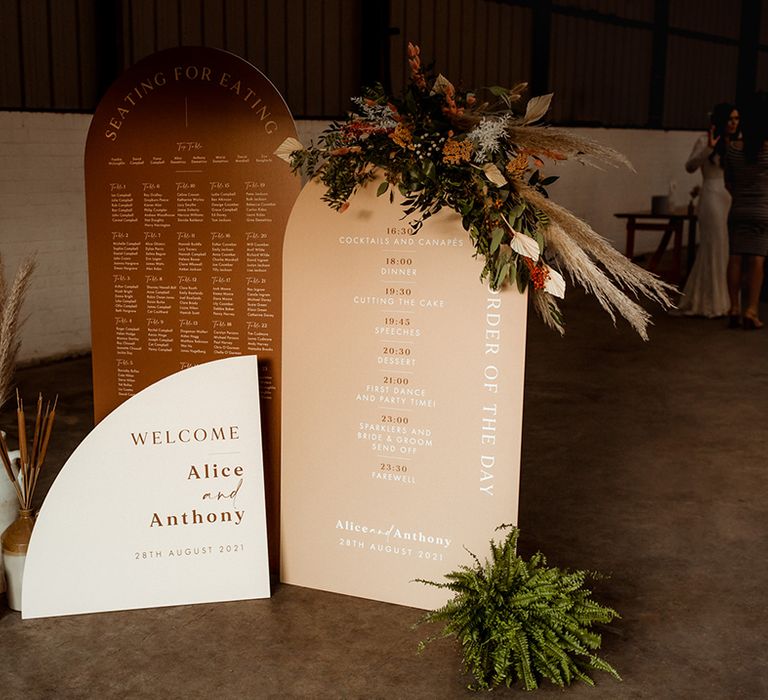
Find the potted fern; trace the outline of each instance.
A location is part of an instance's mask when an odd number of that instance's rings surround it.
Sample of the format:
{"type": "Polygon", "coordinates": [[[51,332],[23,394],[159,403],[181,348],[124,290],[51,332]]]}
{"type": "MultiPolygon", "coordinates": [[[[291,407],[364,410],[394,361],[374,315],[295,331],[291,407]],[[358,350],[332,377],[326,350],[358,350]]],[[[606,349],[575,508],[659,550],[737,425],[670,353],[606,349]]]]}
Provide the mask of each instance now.
{"type": "Polygon", "coordinates": [[[594,686],[590,671],[602,670],[620,680],[620,676],[612,666],[594,653],[600,646],[602,637],[591,628],[597,623],[607,624],[619,615],[616,611],[593,600],[590,591],[584,587],[587,577],[597,575],[578,570],[572,572],[547,565],[544,554],[536,553],[527,561],[516,553],[520,530],[510,525],[502,525],[496,530],[509,529],[505,539],[499,543],[490,540],[491,557],[483,563],[470,552],[475,563],[447,574],[442,583],[419,579],[421,583],[453,591],[456,595],[442,607],[426,614],[421,622],[443,623],[442,632],[420,643],[420,652],[435,639],[454,636],[461,645],[465,670],[473,675],[475,683],[469,688],[490,690],[502,684],[508,686],[518,683],[526,690],[537,689],[544,678],[561,687],[569,686],[575,679],[594,686]]]}

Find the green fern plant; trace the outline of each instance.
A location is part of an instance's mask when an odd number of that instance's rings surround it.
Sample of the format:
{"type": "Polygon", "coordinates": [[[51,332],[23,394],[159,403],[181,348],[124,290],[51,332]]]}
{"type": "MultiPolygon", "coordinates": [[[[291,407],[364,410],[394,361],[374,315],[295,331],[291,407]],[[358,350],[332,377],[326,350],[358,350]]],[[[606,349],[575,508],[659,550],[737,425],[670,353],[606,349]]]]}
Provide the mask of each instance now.
{"type": "Polygon", "coordinates": [[[612,666],[593,653],[601,645],[601,636],[590,628],[596,623],[608,623],[619,616],[617,612],[594,601],[589,590],[583,587],[587,577],[598,575],[579,570],[571,572],[547,565],[544,555],[538,552],[527,561],[517,554],[518,528],[502,524],[497,530],[509,528],[506,538],[499,543],[490,540],[491,558],[482,563],[471,551],[473,567],[464,566],[446,575],[447,582],[439,583],[418,578],[421,583],[453,591],[456,595],[442,607],[426,614],[421,622],[444,623],[442,633],[420,642],[419,651],[435,639],[455,636],[462,649],[465,670],[473,674],[476,685],[469,688],[489,690],[502,684],[509,686],[519,681],[526,690],[536,689],[544,678],[563,688],[577,679],[594,686],[589,671],[604,670],[620,680],[620,676],[612,666]]]}

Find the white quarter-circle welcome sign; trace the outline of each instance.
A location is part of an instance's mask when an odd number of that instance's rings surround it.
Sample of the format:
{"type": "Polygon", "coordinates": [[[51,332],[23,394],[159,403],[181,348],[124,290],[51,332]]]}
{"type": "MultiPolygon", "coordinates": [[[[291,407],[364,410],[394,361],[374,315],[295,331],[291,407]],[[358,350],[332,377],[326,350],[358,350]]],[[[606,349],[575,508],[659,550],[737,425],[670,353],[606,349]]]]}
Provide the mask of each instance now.
{"type": "Polygon", "coordinates": [[[265,597],[270,595],[265,516],[257,357],[243,356],[202,364],[167,377],[138,393],[108,415],[71,455],[48,494],[35,526],[24,573],[22,615],[26,618],[265,597]]]}

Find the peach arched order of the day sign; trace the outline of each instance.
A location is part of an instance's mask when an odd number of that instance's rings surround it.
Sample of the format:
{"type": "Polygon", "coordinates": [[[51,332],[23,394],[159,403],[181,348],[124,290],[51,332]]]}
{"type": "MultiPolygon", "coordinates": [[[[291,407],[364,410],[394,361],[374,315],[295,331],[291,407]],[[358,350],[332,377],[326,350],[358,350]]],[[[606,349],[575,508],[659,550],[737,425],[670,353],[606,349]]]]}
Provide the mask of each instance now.
{"type": "Polygon", "coordinates": [[[342,215],[322,202],[323,187],[313,181],[304,188],[289,219],[284,252],[282,503],[281,578],[288,583],[428,609],[446,602],[446,592],[412,582],[416,578],[440,580],[445,573],[470,560],[464,546],[482,556],[497,525],[516,521],[517,513],[527,297],[514,290],[492,292],[479,279],[482,263],[472,258],[472,245],[457,216],[445,210],[433,217],[415,234],[401,218],[402,208],[375,194],[378,182],[359,193],[342,215]]]}

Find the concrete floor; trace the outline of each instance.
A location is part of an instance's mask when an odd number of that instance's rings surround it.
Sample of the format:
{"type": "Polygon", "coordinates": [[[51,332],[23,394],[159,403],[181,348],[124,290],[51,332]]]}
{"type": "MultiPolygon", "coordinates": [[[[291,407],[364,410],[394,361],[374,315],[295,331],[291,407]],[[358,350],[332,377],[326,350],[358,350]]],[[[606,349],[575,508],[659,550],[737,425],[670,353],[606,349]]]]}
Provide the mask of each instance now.
{"type": "MultiPolygon", "coordinates": [[[[669,317],[656,309],[650,342],[645,344],[620,323],[617,331],[595,303],[574,292],[564,307],[569,328],[564,340],[531,320],[528,345],[520,519],[523,553],[544,550],[551,564],[597,570],[612,576],[593,586],[597,598],[617,608],[624,617],[604,633],[602,655],[621,671],[623,683],[600,674],[594,689],[579,684],[567,692],[572,698],[768,698],[767,598],[768,474],[765,457],[768,410],[768,332],[725,331],[723,321],[669,317]]],[[[277,584],[272,599],[27,621],[0,606],[0,698],[174,698],[287,697],[444,698],[469,696],[458,653],[451,640],[435,643],[422,656],[415,653],[417,641],[433,630],[411,628],[421,614],[416,610],[277,584]]],[[[22,370],[18,379],[24,395],[60,393],[60,404],[48,468],[51,477],[91,427],[90,360],[83,358],[22,370]]],[[[2,427],[13,427],[7,407],[0,415],[2,427]]],[[[496,696],[519,696],[523,691],[502,689],[496,696]]],[[[545,685],[543,696],[559,695],[559,689],[545,685]]]]}

